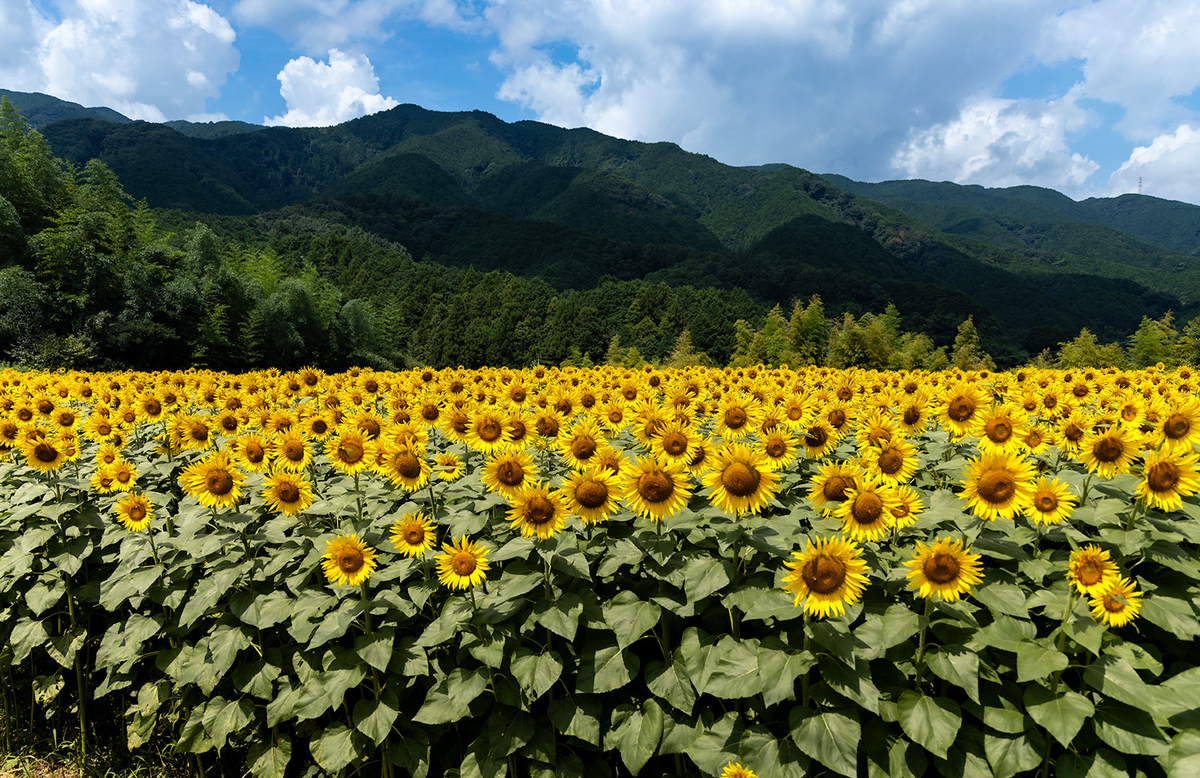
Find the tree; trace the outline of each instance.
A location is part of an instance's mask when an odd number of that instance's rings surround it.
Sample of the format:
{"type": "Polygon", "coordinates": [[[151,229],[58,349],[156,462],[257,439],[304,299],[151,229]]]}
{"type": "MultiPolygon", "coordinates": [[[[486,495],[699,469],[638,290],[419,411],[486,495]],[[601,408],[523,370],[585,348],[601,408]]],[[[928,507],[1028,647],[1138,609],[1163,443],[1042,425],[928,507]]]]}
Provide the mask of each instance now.
{"type": "Polygon", "coordinates": [[[1058,357],[1058,367],[1068,369],[1091,367],[1123,367],[1126,362],[1125,355],[1119,344],[1113,343],[1102,346],[1098,344],[1096,336],[1086,326],[1075,339],[1061,344],[1058,357]]]}
{"type": "Polygon", "coordinates": [[[796,365],[816,365],[824,362],[830,330],[830,326],[825,316],[823,303],[818,295],[814,295],[802,311],[798,300],[794,306],[788,328],[788,337],[790,346],[796,365]]]}
{"type": "Polygon", "coordinates": [[[1168,367],[1176,365],[1175,341],[1178,334],[1173,325],[1173,314],[1169,310],[1162,318],[1156,321],[1144,316],[1138,330],[1130,337],[1129,358],[1132,368],[1142,368],[1161,363],[1168,367]]]}
{"type": "Polygon", "coordinates": [[[973,320],[973,316],[968,316],[959,327],[954,343],[950,359],[952,364],[957,368],[965,370],[995,369],[995,365],[991,357],[982,348],[979,336],[973,320]]]}

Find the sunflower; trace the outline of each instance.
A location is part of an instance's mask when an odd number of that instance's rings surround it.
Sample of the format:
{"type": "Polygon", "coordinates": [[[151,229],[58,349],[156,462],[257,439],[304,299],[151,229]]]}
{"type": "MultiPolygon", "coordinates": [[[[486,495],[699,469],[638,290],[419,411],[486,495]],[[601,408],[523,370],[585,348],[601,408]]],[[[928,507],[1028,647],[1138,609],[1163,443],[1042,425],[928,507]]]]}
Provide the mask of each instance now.
{"type": "Polygon", "coordinates": [[[111,469],[113,464],[104,464],[97,467],[91,476],[90,483],[93,491],[99,494],[108,494],[117,491],[111,469]]]}
{"type": "Polygon", "coordinates": [[[1148,504],[1165,512],[1174,510],[1182,506],[1182,497],[1194,495],[1200,487],[1196,465],[1198,460],[1197,453],[1184,454],[1166,451],[1151,451],[1144,454],[1142,479],[1136,490],[1137,496],[1145,499],[1148,504]]]}
{"type": "Polygon", "coordinates": [[[1074,455],[1081,451],[1083,441],[1092,422],[1082,411],[1075,410],[1060,418],[1056,432],[1059,447],[1063,454],[1074,455]]]}
{"type": "Polygon", "coordinates": [[[451,452],[443,452],[435,455],[433,468],[438,474],[438,478],[444,481],[451,482],[456,481],[464,475],[465,469],[462,460],[455,454],[451,452]]]}
{"type": "Polygon", "coordinates": [[[139,493],[135,493],[127,496],[118,501],[114,507],[114,512],[126,529],[132,532],[140,532],[148,527],[152,519],[153,505],[145,496],[139,493]]]}
{"type": "Polygon", "coordinates": [[[1022,409],[1014,404],[1005,402],[996,404],[980,416],[978,427],[979,440],[978,445],[980,451],[1016,454],[1029,428],[1029,419],[1022,409]]]}
{"type": "Polygon", "coordinates": [[[878,447],[898,438],[897,424],[889,412],[881,408],[874,408],[861,415],[857,422],[855,437],[860,448],[878,447]]]}
{"type": "Polygon", "coordinates": [[[997,453],[989,453],[969,461],[964,472],[963,490],[959,497],[965,500],[975,515],[990,521],[999,518],[1010,519],[1027,505],[1032,495],[1033,465],[1020,458],[997,453]]]}
{"type": "Polygon", "coordinates": [[[760,511],[774,495],[778,488],[779,475],[770,468],[765,455],[746,445],[732,444],[718,450],[710,468],[703,474],[702,481],[711,502],[722,511],[739,516],[760,511]]]}
{"type": "Polygon", "coordinates": [[[69,460],[69,453],[60,440],[52,436],[37,436],[26,439],[23,445],[23,452],[27,465],[43,473],[50,473],[63,467],[69,460]]]}
{"type": "Polygon", "coordinates": [[[805,455],[811,459],[819,459],[832,452],[839,440],[838,434],[824,420],[815,420],[808,425],[800,440],[805,450],[805,455]]]}
{"type": "Polygon", "coordinates": [[[629,423],[628,413],[626,405],[622,400],[612,400],[603,404],[600,409],[600,418],[602,422],[614,436],[619,434],[629,423]]]}
{"type": "Polygon", "coordinates": [[[690,462],[700,435],[693,434],[687,425],[675,421],[668,424],[651,438],[651,450],[661,461],[681,464],[686,467],[690,462]]]}
{"type": "Polygon", "coordinates": [[[1026,453],[1036,455],[1044,453],[1050,446],[1055,444],[1055,438],[1054,429],[1040,424],[1031,424],[1021,440],[1020,450],[1026,453]]]}
{"type": "Polygon", "coordinates": [[[432,548],[436,539],[436,531],[434,526],[422,512],[409,512],[401,516],[393,525],[391,531],[391,542],[397,551],[409,557],[424,556],[426,552],[432,548]]]}
{"type": "Polygon", "coordinates": [[[847,492],[857,488],[857,479],[862,478],[864,474],[862,469],[855,462],[831,462],[819,467],[812,479],[807,497],[814,508],[827,517],[834,515],[840,504],[847,499],[847,492]]]}
{"type": "Polygon", "coordinates": [[[592,461],[592,466],[597,468],[606,470],[615,475],[620,475],[626,463],[626,459],[622,451],[610,445],[606,445],[597,451],[595,456],[592,461]]]}
{"type": "Polygon", "coordinates": [[[577,469],[585,467],[593,460],[598,449],[603,448],[607,443],[603,433],[598,424],[590,418],[582,418],[571,429],[559,438],[557,444],[564,462],[570,467],[577,469]]]}
{"type": "Polygon", "coordinates": [[[504,423],[505,417],[498,409],[482,409],[477,411],[467,425],[466,442],[472,449],[488,454],[507,443],[509,435],[504,423]]]}
{"type": "Polygon", "coordinates": [[[835,514],[842,522],[843,532],[849,537],[857,541],[878,541],[894,527],[894,518],[893,510],[898,507],[898,502],[891,487],[880,479],[869,475],[865,475],[857,479],[855,488],[845,490],[846,499],[837,507],[835,514]]]}
{"type": "Polygon", "coordinates": [[[617,474],[604,467],[590,466],[584,470],[571,473],[564,484],[558,488],[557,492],[564,502],[569,512],[580,517],[586,524],[595,524],[603,521],[618,508],[619,480],[617,474]]]}
{"type": "Polygon", "coordinates": [[[1101,593],[1118,577],[1117,566],[1109,557],[1109,552],[1093,544],[1089,544],[1073,551],[1069,559],[1067,576],[1069,581],[1076,591],[1085,595],[1095,595],[1101,593]]]}
{"type": "Polygon", "coordinates": [[[866,562],[859,557],[861,550],[853,541],[837,538],[808,540],[805,552],[793,552],[792,559],[785,563],[789,571],[783,578],[783,590],[794,596],[794,605],[799,608],[802,602],[806,613],[822,618],[832,614],[839,616],[845,613],[845,605],[857,602],[867,583],[866,562]]]}
{"type": "Polygon", "coordinates": [[[1120,627],[1137,617],[1141,605],[1142,593],[1138,591],[1134,582],[1117,574],[1109,585],[1102,590],[1092,593],[1090,600],[1090,606],[1094,618],[1109,626],[1120,627]]]}
{"type": "Polygon", "coordinates": [[[127,491],[131,489],[136,485],[138,475],[136,467],[129,461],[121,458],[108,465],[109,476],[112,478],[112,487],[114,491],[127,491]]]}
{"type": "Polygon", "coordinates": [[[163,401],[154,393],[148,392],[136,398],[136,413],[139,418],[146,421],[154,422],[162,419],[166,411],[163,401]]]}
{"type": "Polygon", "coordinates": [[[624,482],[624,499],[634,512],[655,522],[674,515],[684,507],[691,495],[685,470],[678,465],[660,463],[652,457],[639,457],[632,463],[627,464],[623,472],[624,482]]]}
{"type": "Polygon", "coordinates": [[[987,394],[975,384],[963,382],[951,387],[946,391],[943,401],[939,407],[939,414],[944,426],[956,439],[976,434],[982,416],[991,403],[987,394]]]}
{"type": "Polygon", "coordinates": [[[367,467],[371,461],[368,456],[366,435],[353,426],[343,426],[334,432],[326,441],[325,452],[331,465],[336,469],[348,475],[358,472],[367,467]]]}
{"type": "Polygon", "coordinates": [[[194,462],[184,469],[179,478],[180,484],[187,493],[195,497],[203,506],[211,508],[236,506],[241,499],[241,486],[246,478],[237,467],[233,465],[229,451],[219,450],[202,459],[194,462]]]}
{"type": "Polygon", "coordinates": [[[1194,397],[1186,397],[1168,407],[1156,427],[1158,444],[1172,451],[1192,451],[1196,443],[1200,442],[1200,400],[1194,397]]]}
{"type": "Polygon", "coordinates": [[[894,525],[898,529],[903,529],[914,524],[923,509],[922,501],[919,493],[910,486],[900,486],[895,489],[896,504],[891,509],[894,525]]]}
{"type": "Polygon", "coordinates": [[[796,459],[798,448],[798,442],[785,425],[764,434],[757,450],[765,456],[764,465],[774,472],[783,470],[790,466],[796,459]]]}
{"type": "Polygon", "coordinates": [[[374,463],[372,470],[389,479],[394,486],[411,493],[421,489],[428,483],[432,468],[420,449],[402,446],[394,443],[376,442],[368,447],[368,455],[374,463]]]}
{"type": "Polygon", "coordinates": [[[333,415],[327,411],[309,411],[300,416],[299,431],[307,438],[313,440],[323,440],[331,434],[336,425],[333,415]]]}
{"type": "Polygon", "coordinates": [[[870,473],[877,475],[886,482],[895,485],[906,483],[913,477],[917,469],[917,451],[914,445],[905,439],[897,439],[886,443],[878,448],[869,449],[860,456],[860,460],[870,473]]]}
{"type": "Polygon", "coordinates": [[[1079,459],[1091,473],[1095,473],[1104,478],[1109,478],[1129,472],[1140,447],[1136,438],[1129,428],[1119,425],[1109,427],[1103,431],[1094,431],[1085,435],[1080,444],[1079,459]]]}
{"type": "Polygon", "coordinates": [[[267,439],[257,432],[247,432],[230,441],[229,448],[241,466],[251,472],[263,472],[271,467],[271,447],[267,439]]]}
{"type": "Polygon", "coordinates": [[[265,503],[271,510],[290,516],[298,514],[313,503],[314,496],[312,486],[308,480],[289,469],[278,469],[271,472],[265,482],[261,495],[265,503]]]}
{"type": "Polygon", "coordinates": [[[309,466],[313,458],[312,450],[304,436],[297,429],[293,429],[276,433],[272,447],[272,459],[276,467],[298,472],[309,466]]]}
{"type": "Polygon", "coordinates": [[[512,529],[520,531],[523,537],[534,538],[542,540],[552,536],[563,529],[567,507],[559,494],[551,491],[539,481],[535,481],[521,491],[512,502],[508,515],[512,529]]]}
{"type": "Polygon", "coordinates": [[[918,541],[915,557],[903,564],[911,569],[907,575],[909,587],[917,590],[917,595],[927,599],[936,595],[943,601],[954,602],[970,591],[971,586],[981,583],[979,555],[969,554],[960,540],[943,538],[928,546],[918,541]]]}
{"type": "Polygon", "coordinates": [[[510,500],[514,499],[524,487],[531,483],[540,476],[529,454],[523,450],[507,450],[496,455],[485,463],[481,479],[484,484],[490,490],[498,493],[510,500]]]}
{"type": "Polygon", "coordinates": [[[740,765],[740,763],[729,763],[723,770],[719,778],[758,778],[757,774],[751,770],[740,765]]]}
{"type": "Polygon", "coordinates": [[[203,450],[209,448],[213,442],[210,424],[210,417],[181,413],[171,418],[171,438],[173,445],[183,450],[203,450]]]}
{"type": "Polygon", "coordinates": [[[716,409],[716,424],[714,433],[726,439],[737,439],[752,433],[761,426],[763,417],[763,408],[753,397],[730,395],[725,398],[716,409]]]}
{"type": "Polygon", "coordinates": [[[1034,487],[1031,499],[1022,512],[1039,525],[1054,525],[1065,521],[1073,512],[1075,505],[1075,497],[1071,494],[1067,485],[1058,479],[1050,479],[1043,476],[1039,478],[1034,487]]]}
{"type": "Polygon", "coordinates": [[[486,560],[487,550],[480,547],[474,542],[468,542],[465,534],[460,540],[452,544],[442,544],[443,553],[436,556],[440,584],[455,589],[467,589],[478,585],[483,582],[490,567],[486,560]]]}
{"type": "Polygon", "coordinates": [[[102,442],[110,439],[114,431],[115,423],[107,414],[95,409],[87,418],[82,425],[84,437],[96,442],[102,442]]]}
{"type": "Polygon", "coordinates": [[[355,534],[336,536],[328,541],[323,558],[322,567],[327,580],[338,585],[356,586],[365,582],[377,566],[375,550],[370,548],[355,534]]]}

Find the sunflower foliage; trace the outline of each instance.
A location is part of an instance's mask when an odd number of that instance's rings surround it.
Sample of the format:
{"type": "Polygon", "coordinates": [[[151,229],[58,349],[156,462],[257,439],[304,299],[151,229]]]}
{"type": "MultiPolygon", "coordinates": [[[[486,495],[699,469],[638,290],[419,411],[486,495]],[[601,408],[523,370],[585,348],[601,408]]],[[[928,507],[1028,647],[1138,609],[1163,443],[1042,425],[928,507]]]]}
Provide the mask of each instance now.
{"type": "Polygon", "coordinates": [[[266,776],[340,774],[488,776],[715,775],[1187,775],[1200,764],[1200,672],[1193,666],[1200,536],[1200,402],[1189,370],[883,372],[823,369],[600,369],[211,373],[1,373],[0,541],[0,689],[6,745],[43,731],[74,732],[82,752],[103,738],[134,751],[167,747],[205,766],[266,776]]]}

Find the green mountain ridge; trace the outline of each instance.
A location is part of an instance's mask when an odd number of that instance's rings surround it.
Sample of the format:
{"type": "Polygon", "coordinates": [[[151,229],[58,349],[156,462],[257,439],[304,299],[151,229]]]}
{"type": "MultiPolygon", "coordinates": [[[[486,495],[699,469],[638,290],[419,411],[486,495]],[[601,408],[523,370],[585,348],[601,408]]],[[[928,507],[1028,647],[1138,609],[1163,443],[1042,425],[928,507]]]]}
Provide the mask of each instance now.
{"type": "MultiPolygon", "coordinates": [[[[76,119],[49,124],[42,130],[55,152],[79,166],[96,157],[113,169],[129,193],[154,207],[243,218],[296,211],[324,202],[352,225],[449,266],[508,271],[550,281],[557,289],[588,289],[603,277],[745,289],[769,305],[821,294],[833,310],[870,311],[895,301],[904,316],[945,344],[966,315],[973,315],[1001,350],[1040,352],[1088,327],[1104,339],[1125,338],[1145,316],[1158,317],[1168,308],[1185,318],[1200,295],[1200,259],[1149,242],[1145,214],[1155,202],[1076,202],[1056,192],[1031,187],[997,190],[924,182],[862,184],[781,164],[736,168],[670,144],[619,140],[587,129],[569,130],[529,121],[507,123],[481,111],[441,113],[407,105],[328,128],[266,128],[215,137],[187,136],[169,126],[76,119]],[[1139,237],[1096,220],[1139,225],[1139,237]]],[[[1193,206],[1168,202],[1170,217],[1155,239],[1183,246],[1193,206]]]]}

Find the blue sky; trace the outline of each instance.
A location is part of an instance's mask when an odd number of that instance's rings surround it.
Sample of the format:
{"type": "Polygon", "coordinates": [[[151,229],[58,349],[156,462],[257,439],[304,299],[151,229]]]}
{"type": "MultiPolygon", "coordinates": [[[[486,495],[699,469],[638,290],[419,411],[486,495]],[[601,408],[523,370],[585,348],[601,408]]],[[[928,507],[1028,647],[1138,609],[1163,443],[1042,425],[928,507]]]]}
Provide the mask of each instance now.
{"type": "Polygon", "coordinates": [[[1140,177],[1146,194],[1200,204],[1200,12],[1192,0],[298,0],[0,0],[0,87],[47,93],[87,105],[107,105],[137,119],[226,119],[295,126],[327,125],[408,102],[436,110],[485,110],[509,121],[533,119],[645,141],[670,141],[730,164],[785,163],[870,181],[915,177],[996,186],[1038,184],[1078,198],[1136,191],[1140,177]]]}

